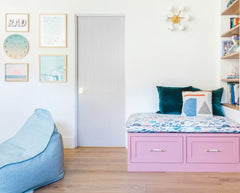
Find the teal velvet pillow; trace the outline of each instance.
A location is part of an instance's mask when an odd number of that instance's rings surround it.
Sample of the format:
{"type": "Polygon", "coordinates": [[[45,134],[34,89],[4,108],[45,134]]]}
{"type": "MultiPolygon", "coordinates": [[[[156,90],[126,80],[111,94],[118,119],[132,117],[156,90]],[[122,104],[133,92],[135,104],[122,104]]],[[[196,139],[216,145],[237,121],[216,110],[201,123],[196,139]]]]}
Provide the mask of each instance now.
{"type": "MultiPolygon", "coordinates": [[[[224,116],[224,114],[221,103],[222,96],[223,92],[223,88],[218,88],[220,89],[212,90],[212,103],[213,115],[222,116],[224,116]]],[[[200,91],[200,89],[193,87],[192,86],[192,91],[200,91]]]]}
{"type": "Polygon", "coordinates": [[[159,111],[156,113],[169,114],[181,114],[182,110],[183,102],[182,95],[182,91],[192,91],[192,87],[191,86],[187,87],[169,87],[157,86],[157,88],[159,95],[159,111]]]}

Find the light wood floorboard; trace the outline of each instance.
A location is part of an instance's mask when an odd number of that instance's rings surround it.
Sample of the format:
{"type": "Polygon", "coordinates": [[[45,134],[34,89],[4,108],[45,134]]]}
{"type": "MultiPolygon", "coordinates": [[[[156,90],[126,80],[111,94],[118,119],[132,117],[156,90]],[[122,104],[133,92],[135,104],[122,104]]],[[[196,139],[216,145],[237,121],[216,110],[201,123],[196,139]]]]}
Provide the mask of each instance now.
{"type": "Polygon", "coordinates": [[[240,193],[240,173],[168,173],[164,172],[148,173],[131,173],[127,172],[127,152],[125,148],[87,148],[81,148],[65,150],[65,157],[64,162],[65,166],[65,175],[64,179],[35,191],[35,193],[115,193],[240,193]]]}

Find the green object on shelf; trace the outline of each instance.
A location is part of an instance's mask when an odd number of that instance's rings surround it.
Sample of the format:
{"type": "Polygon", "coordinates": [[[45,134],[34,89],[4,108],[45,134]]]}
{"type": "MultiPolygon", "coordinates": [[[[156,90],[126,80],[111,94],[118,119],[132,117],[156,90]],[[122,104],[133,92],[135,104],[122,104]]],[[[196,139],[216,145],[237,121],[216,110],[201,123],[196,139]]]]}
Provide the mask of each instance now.
{"type": "Polygon", "coordinates": [[[232,3],[236,0],[230,0],[228,4],[227,5],[227,9],[232,3]]]}

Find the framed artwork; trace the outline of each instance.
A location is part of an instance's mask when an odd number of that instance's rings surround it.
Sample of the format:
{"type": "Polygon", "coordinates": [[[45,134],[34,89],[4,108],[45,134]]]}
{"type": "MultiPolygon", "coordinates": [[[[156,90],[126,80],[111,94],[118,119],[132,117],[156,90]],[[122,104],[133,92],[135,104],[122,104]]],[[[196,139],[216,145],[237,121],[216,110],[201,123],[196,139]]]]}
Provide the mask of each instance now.
{"type": "Polygon", "coordinates": [[[67,46],[67,14],[40,14],[39,17],[39,30],[40,28],[39,36],[40,34],[39,41],[39,47],[42,48],[66,48],[67,46]]]}
{"type": "Polygon", "coordinates": [[[234,44],[235,43],[231,40],[223,40],[222,43],[222,56],[224,56],[228,54],[228,52],[230,49],[234,44]]]}
{"type": "Polygon", "coordinates": [[[3,46],[5,52],[7,56],[13,59],[19,59],[24,58],[27,54],[29,50],[29,45],[28,40],[23,36],[18,34],[14,34],[9,36],[5,39],[3,46]]]}
{"type": "Polygon", "coordinates": [[[67,56],[65,55],[40,55],[39,58],[39,68],[40,76],[39,74],[40,80],[40,82],[66,82],[67,80],[67,56]]]}
{"type": "Polygon", "coordinates": [[[29,14],[27,13],[6,13],[5,16],[5,31],[8,32],[29,32],[29,14]]]}
{"type": "Polygon", "coordinates": [[[5,81],[10,82],[27,82],[28,80],[28,64],[26,63],[6,63],[5,66],[5,81]]]}

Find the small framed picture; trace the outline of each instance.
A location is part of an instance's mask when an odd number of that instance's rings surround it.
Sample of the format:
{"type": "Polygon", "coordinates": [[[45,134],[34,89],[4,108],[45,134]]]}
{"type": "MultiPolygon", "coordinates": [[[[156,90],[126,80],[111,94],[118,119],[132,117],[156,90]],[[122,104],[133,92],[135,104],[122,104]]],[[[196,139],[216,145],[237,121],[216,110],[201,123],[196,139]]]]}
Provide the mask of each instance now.
{"type": "Polygon", "coordinates": [[[6,13],[5,16],[5,31],[8,32],[29,32],[29,14],[27,13],[6,13]]]}
{"type": "Polygon", "coordinates": [[[28,80],[28,64],[26,63],[6,63],[5,66],[5,81],[10,82],[27,82],[28,80]]]}
{"type": "Polygon", "coordinates": [[[39,68],[40,76],[39,74],[40,80],[40,82],[57,82],[62,83],[67,81],[67,56],[65,55],[40,55],[39,58],[39,68]]]}
{"type": "Polygon", "coordinates": [[[66,48],[67,46],[67,14],[40,14],[39,17],[39,30],[40,28],[39,36],[40,34],[39,41],[39,47],[42,48],[66,48]]]}
{"type": "Polygon", "coordinates": [[[230,49],[234,44],[232,40],[223,40],[222,43],[222,56],[224,56],[228,54],[228,52],[230,49]]]}

